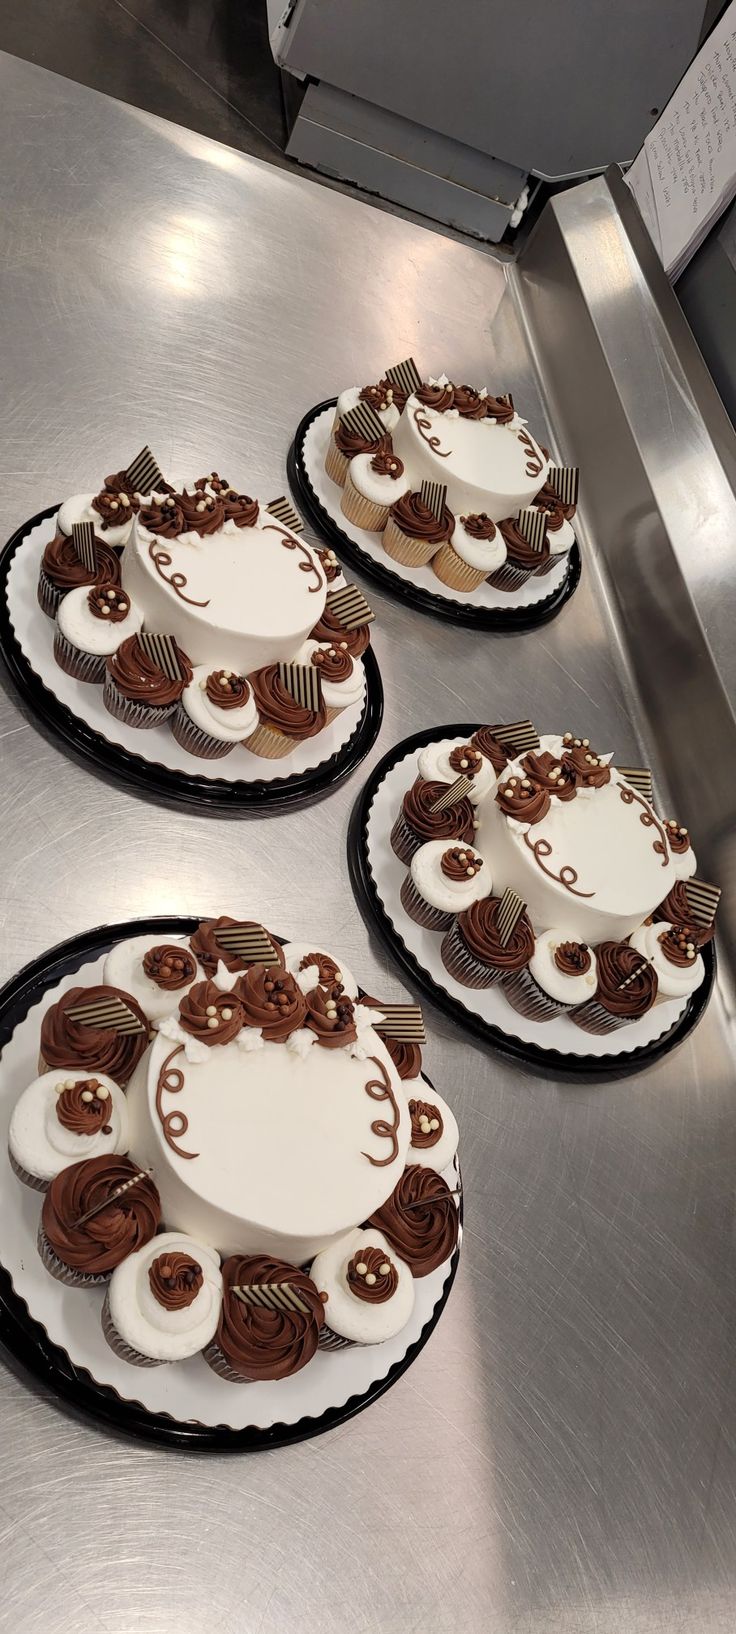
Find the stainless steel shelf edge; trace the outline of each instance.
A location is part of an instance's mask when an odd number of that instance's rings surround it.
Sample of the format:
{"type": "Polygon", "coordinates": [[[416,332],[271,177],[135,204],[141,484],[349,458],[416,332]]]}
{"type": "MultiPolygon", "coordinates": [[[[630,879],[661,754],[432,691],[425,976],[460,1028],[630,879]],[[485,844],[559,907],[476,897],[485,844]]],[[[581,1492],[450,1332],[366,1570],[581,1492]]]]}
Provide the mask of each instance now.
{"type": "Polygon", "coordinates": [[[724,886],[721,937],[732,967],[736,962],[736,846],[734,824],[736,797],[736,643],[732,640],[736,594],[736,435],[618,167],[551,201],[530,238],[514,273],[515,292],[548,411],[567,461],[579,464],[584,474],[583,507],[596,558],[614,602],[614,618],[646,731],[658,745],[659,769],[679,817],[697,833],[700,871],[724,886]]]}

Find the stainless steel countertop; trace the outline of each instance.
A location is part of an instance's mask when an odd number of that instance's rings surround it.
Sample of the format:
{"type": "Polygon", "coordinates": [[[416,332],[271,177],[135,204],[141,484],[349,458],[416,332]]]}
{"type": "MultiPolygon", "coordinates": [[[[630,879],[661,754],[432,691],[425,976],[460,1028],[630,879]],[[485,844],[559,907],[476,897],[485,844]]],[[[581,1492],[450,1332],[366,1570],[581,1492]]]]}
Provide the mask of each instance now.
{"type": "MultiPolygon", "coordinates": [[[[639,1077],[587,1089],[539,1081],[468,1042],[430,1010],[426,1068],[457,1109],[462,1129],[468,1225],[457,1284],[438,1330],[407,1377],[359,1419],[312,1443],[256,1457],[189,1459],[129,1443],[73,1421],[8,1368],[0,1369],[4,1453],[0,1463],[0,1536],[5,1567],[0,1629],[77,1634],[188,1634],[213,1625],[226,1634],[656,1634],[666,1629],[731,1634],[734,1626],[733,1180],[736,1161],[731,1062],[717,996],[696,1036],[673,1058],[639,1077]]],[[[9,58],[0,59],[3,535],[37,509],[89,485],[146,441],[172,469],[213,462],[265,493],[282,491],[288,437],[310,403],[412,351],[423,366],[514,390],[540,429],[545,418],[514,301],[502,329],[503,378],[490,331],[510,274],[495,260],[9,58]]],[[[348,886],[345,851],[347,816],[363,776],[309,812],[239,824],[180,815],[122,792],[73,764],[32,725],[2,684],[2,979],[50,944],[94,923],[150,911],[246,911],[294,938],[323,933],[371,989],[399,996],[400,981],[363,925],[348,886]]],[[[396,739],[432,721],[529,715],[544,728],[582,722],[595,742],[635,759],[637,709],[588,538],[587,569],[575,600],[543,631],[500,641],[409,614],[369,586],[387,698],[384,726],[369,765],[396,739]]]]}

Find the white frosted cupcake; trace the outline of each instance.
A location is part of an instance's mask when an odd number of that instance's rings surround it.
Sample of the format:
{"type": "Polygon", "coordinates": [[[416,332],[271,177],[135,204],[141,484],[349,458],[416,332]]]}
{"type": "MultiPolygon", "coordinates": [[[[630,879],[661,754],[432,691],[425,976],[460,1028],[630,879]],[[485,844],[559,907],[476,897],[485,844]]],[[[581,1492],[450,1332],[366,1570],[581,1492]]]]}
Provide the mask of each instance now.
{"type": "Polygon", "coordinates": [[[589,1001],[594,996],[597,985],[597,964],[594,952],[588,945],[571,939],[561,930],[551,929],[539,934],[528,965],[510,975],[503,983],[504,996],[517,1012],[535,1021],[546,1021],[589,1001]]]}
{"type": "Polygon", "coordinates": [[[502,567],[506,560],[507,548],[501,532],[484,512],[455,518],[452,534],[433,558],[431,564],[432,570],[441,581],[450,587],[470,591],[478,588],[490,574],[502,567]]]}
{"type": "Polygon", "coordinates": [[[310,1275],[324,1301],[324,1323],[320,1331],[319,1348],[324,1349],[339,1349],[351,1344],[377,1344],[394,1337],[408,1322],[414,1306],[414,1279],[408,1266],[399,1259],[382,1234],[373,1228],[348,1232],[316,1258],[312,1265],[310,1275]]]}
{"type": "Polygon", "coordinates": [[[412,920],[428,929],[440,931],[448,929],[456,915],[491,894],[492,882],[489,867],[470,846],[459,841],[441,839],[427,842],[414,853],[401,892],[402,907],[412,920]]]}
{"type": "Polygon", "coordinates": [[[45,1191],[52,1179],[70,1164],[103,1154],[111,1155],[127,1151],[128,1139],[127,1106],[123,1092],[114,1081],[102,1073],[80,1074],[58,1070],[45,1073],[33,1081],[22,1093],[14,1108],[9,1127],[8,1148],[11,1165],[21,1181],[37,1190],[45,1191]]]}
{"type": "Polygon", "coordinates": [[[316,986],[338,984],[342,986],[348,998],[357,999],[358,985],[352,973],[343,962],[325,950],[318,942],[306,943],[291,942],[283,945],[285,969],[295,977],[300,988],[305,994],[312,991],[316,986]]]}
{"type": "Polygon", "coordinates": [[[106,958],[103,971],[103,984],[121,990],[134,998],[149,1021],[155,1023],[178,1010],[180,1000],[191,987],[205,979],[205,973],[185,941],[163,936],[144,935],[124,940],[111,949],[106,958]]]}
{"type": "Polygon", "coordinates": [[[104,681],[107,660],[127,637],[139,633],[144,617],[121,587],[99,583],[92,586],[81,586],[71,590],[61,601],[57,611],[54,644],[54,659],[63,670],[80,681],[100,683],[104,681]]]}
{"type": "Polygon", "coordinates": [[[346,517],[357,526],[373,531],[382,531],[387,524],[390,507],[410,490],[410,482],[406,475],[403,463],[391,449],[379,449],[376,453],[358,454],[350,461],[341,498],[341,509],[346,517]]]}
{"type": "Polygon", "coordinates": [[[649,963],[656,973],[658,984],[655,1004],[669,999],[690,997],[702,983],[706,968],[688,926],[676,926],[661,922],[641,926],[629,938],[630,943],[649,963]]]}
{"type": "Polygon", "coordinates": [[[191,682],[184,690],[171,723],[174,736],[184,749],[200,758],[217,759],[225,756],[254,732],[258,722],[258,716],[251,686],[246,678],[228,669],[211,669],[206,664],[194,668],[191,682]]]}
{"type": "Polygon", "coordinates": [[[460,776],[467,776],[472,782],[467,798],[475,805],[480,804],[496,785],[497,777],[490,760],[485,757],[480,749],[462,739],[454,738],[426,745],[418,756],[418,769],[420,777],[427,781],[438,781],[453,784],[460,776]]]}
{"type": "Polygon", "coordinates": [[[677,880],[687,880],[695,875],[697,866],[695,854],[692,847],[688,829],[678,823],[673,819],[665,819],[663,823],[671,860],[675,869],[677,880]]]}
{"type": "Polygon", "coordinates": [[[135,509],[129,493],[108,491],[106,487],[98,494],[80,494],[71,496],[61,504],[57,520],[59,531],[70,537],[74,523],[92,522],[96,533],[115,549],[126,545],[130,535],[135,509]]]}
{"type": "Polygon", "coordinates": [[[358,401],[367,401],[378,415],[389,434],[399,421],[399,410],[393,399],[393,388],[388,381],[384,386],[379,384],[362,387],[354,386],[346,389],[338,396],[332,428],[333,432],[342,417],[358,405],[358,401]]]}
{"type": "Polygon", "coordinates": [[[362,703],[365,692],[365,670],[361,660],[351,656],[345,644],[315,641],[309,637],[299,650],[294,661],[305,665],[310,663],[319,670],[322,684],[322,695],[325,711],[325,724],[329,725],[345,708],[362,703]]]}
{"type": "Polygon", "coordinates": [[[215,1335],[222,1302],[222,1281],[218,1253],[177,1232],[164,1232],[125,1259],[112,1273],[102,1312],[103,1334],[113,1350],[126,1361],[143,1367],[183,1361],[204,1349],[215,1335]]]}
{"type": "Polygon", "coordinates": [[[415,1092],[408,1101],[411,1120],[411,1137],[407,1163],[429,1168],[441,1173],[452,1161],[457,1150],[459,1139],[458,1126],[452,1110],[430,1085],[422,1080],[404,1087],[415,1092]]]}

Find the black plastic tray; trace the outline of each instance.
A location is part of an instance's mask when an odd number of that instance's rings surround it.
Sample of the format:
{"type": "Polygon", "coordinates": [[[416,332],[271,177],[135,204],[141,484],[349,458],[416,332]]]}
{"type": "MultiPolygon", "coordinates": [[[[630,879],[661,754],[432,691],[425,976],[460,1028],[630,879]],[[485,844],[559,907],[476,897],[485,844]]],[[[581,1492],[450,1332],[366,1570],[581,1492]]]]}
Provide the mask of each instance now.
{"type": "Polygon", "coordinates": [[[410,951],[383,908],[368,862],[366,835],[368,814],[376,793],[388,773],[400,759],[432,742],[459,736],[468,741],[481,724],[462,722],[425,729],[396,744],[377,764],[352,809],[348,834],[348,861],[350,877],[356,899],[368,926],[374,927],[411,982],[434,1004],[463,1029],[514,1061],[533,1067],[541,1075],[589,1082],[627,1076],[664,1058],[692,1032],[707,1006],[715,974],[716,956],[713,942],[701,949],[706,977],[671,1030],[653,1042],[626,1053],[601,1056],[571,1054],[525,1042],[510,1036],[469,1009],[435,980],[410,951]]]}
{"type": "Polygon", "coordinates": [[[269,781],[227,781],[176,771],[109,742],[57,698],[34,672],[17,639],[10,620],[6,592],[11,561],[33,527],[55,516],[59,508],[55,505],[29,519],[12,535],[0,554],[0,652],[9,673],[31,713],[58,740],[100,774],[105,771],[128,786],[178,806],[241,817],[281,812],[309,804],[330,794],[352,774],[376,742],[383,715],[383,689],[378,663],[370,646],[363,655],[366,677],[366,695],[363,714],[352,736],[340,750],[318,768],[269,781]]]}
{"type": "Polygon", "coordinates": [[[569,552],[567,571],[562,583],[549,597],[529,607],[490,608],[451,600],[403,578],[391,569],[388,556],[384,562],[377,561],[342,530],[317,497],[311,482],[304,456],[304,438],[313,421],[324,411],[335,406],[338,398],[330,398],[312,408],[300,422],[287,457],[287,472],[290,484],[300,506],[315,528],[342,559],[400,599],[402,603],[456,624],[501,633],[512,633],[531,630],[552,620],[575,592],[581,576],[581,560],[579,547],[576,541],[569,552]]]}
{"type": "MultiPolygon", "coordinates": [[[[403,1357],[366,1391],[316,1417],[305,1417],[295,1422],[235,1430],[225,1425],[210,1427],[150,1411],[137,1402],[121,1398],[113,1388],[97,1384],[85,1368],[75,1366],[66,1352],[50,1340],[43,1326],[33,1319],[24,1300],[14,1292],[9,1274],[0,1265],[0,1345],[38,1381],[52,1391],[71,1410],[138,1438],[185,1450],[252,1451],[288,1445],[322,1433],[352,1418],[389,1389],[411,1365],[433,1332],[449,1296],[459,1261],[459,1245],[453,1256],[443,1290],[422,1332],[403,1357]]],[[[0,1051],[5,1047],[16,1027],[47,990],[88,961],[108,951],[117,941],[133,935],[182,935],[194,932],[202,917],[166,916],[143,918],[95,928],[59,944],[28,964],[0,990],[0,1051]]],[[[135,1391],[136,1369],[131,1366],[131,1391],[135,1391]]],[[[461,1223],[463,1199],[460,1195],[461,1223]]]]}

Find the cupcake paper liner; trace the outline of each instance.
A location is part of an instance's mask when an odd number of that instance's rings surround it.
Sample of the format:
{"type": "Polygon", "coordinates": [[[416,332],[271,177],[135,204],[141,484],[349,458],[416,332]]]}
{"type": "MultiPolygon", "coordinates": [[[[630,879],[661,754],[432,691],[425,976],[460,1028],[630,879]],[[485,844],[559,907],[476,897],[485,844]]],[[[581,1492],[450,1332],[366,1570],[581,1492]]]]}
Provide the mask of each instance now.
{"type": "Polygon", "coordinates": [[[428,929],[437,931],[446,930],[452,925],[454,916],[450,913],[434,907],[422,896],[412,878],[411,874],[407,874],[400,891],[400,898],[404,910],[414,922],[428,929]]]}
{"type": "Polygon", "coordinates": [[[336,1333],[324,1325],[320,1330],[320,1334],[318,1342],[318,1349],[326,1351],[338,1351],[347,1348],[352,1348],[355,1342],[348,1339],[336,1333]]]}
{"type": "Polygon", "coordinates": [[[518,1013],[533,1020],[543,1022],[568,1012],[573,1006],[564,1004],[554,999],[542,989],[526,967],[503,980],[503,991],[508,1002],[518,1013]]]}
{"type": "Polygon", "coordinates": [[[40,607],[47,616],[54,619],[63,596],[63,592],[54,585],[42,567],[40,571],[37,590],[37,596],[40,607]]]}
{"type": "Polygon", "coordinates": [[[58,1257],[49,1244],[41,1224],[39,1224],[37,1243],[39,1254],[46,1270],[59,1281],[70,1287],[86,1288],[102,1286],[109,1281],[111,1272],[103,1274],[84,1273],[69,1267],[58,1257]]]}
{"type": "Polygon", "coordinates": [[[325,462],[325,469],[327,476],[339,486],[343,486],[346,478],[350,460],[336,447],[333,435],[331,435],[325,462]]]}
{"type": "Polygon", "coordinates": [[[502,972],[495,968],[484,964],[470,953],[463,939],[457,918],[443,938],[440,950],[442,961],[449,974],[464,986],[479,989],[489,988],[500,980],[502,972]]]}
{"type": "Polygon", "coordinates": [[[615,1031],[630,1022],[633,1018],[626,1016],[616,1016],[605,1010],[597,1000],[593,999],[584,1005],[569,1012],[569,1019],[583,1030],[593,1034],[604,1035],[615,1031]]]}
{"type": "Polygon", "coordinates": [[[13,1155],[12,1151],[8,1147],[8,1156],[11,1167],[20,1181],[38,1192],[43,1193],[48,1189],[49,1182],[34,1175],[20,1164],[13,1155]]]}
{"type": "Polygon", "coordinates": [[[103,694],[103,701],[110,714],[134,728],[151,729],[161,724],[172,716],[177,706],[175,702],[164,706],[156,706],[146,703],[140,703],[127,699],[119,690],[110,673],[106,670],[103,694]]]}
{"type": "Polygon", "coordinates": [[[248,738],[243,740],[244,746],[257,756],[273,760],[281,758],[290,753],[296,745],[296,740],[261,723],[248,738]]]}
{"type": "Polygon", "coordinates": [[[325,724],[326,726],[332,723],[343,711],[343,707],[329,707],[325,706],[325,724]]]}
{"type": "Polygon", "coordinates": [[[516,567],[507,560],[504,565],[488,576],[486,582],[498,590],[510,592],[520,588],[533,574],[525,568],[516,567]]]}
{"type": "Polygon", "coordinates": [[[390,514],[383,535],[383,546],[390,557],[409,567],[419,567],[427,564],[442,546],[435,541],[431,542],[410,537],[399,528],[390,514]]]}
{"type": "Polygon", "coordinates": [[[123,1340],[115,1326],[110,1313],[110,1298],[109,1291],[106,1293],[101,1315],[101,1322],[103,1334],[110,1348],[122,1359],[130,1364],[145,1367],[154,1367],[162,1365],[161,1361],[147,1356],[133,1348],[123,1340]]]}
{"type": "Polygon", "coordinates": [[[212,1370],[220,1377],[230,1382],[243,1385],[247,1384],[252,1381],[245,1378],[231,1367],[227,1361],[216,1340],[214,1338],[202,1353],[203,1357],[212,1370]]]}
{"type": "Polygon", "coordinates": [[[441,546],[431,562],[432,570],[441,582],[452,588],[459,589],[475,590],[482,584],[486,576],[484,572],[465,562],[455,550],[449,542],[441,546]]]}
{"type": "Polygon", "coordinates": [[[86,683],[103,683],[106,671],[106,656],[87,653],[76,647],[65,637],[57,626],[54,641],[54,658],[61,669],[74,678],[86,683]]]}
{"type": "Polygon", "coordinates": [[[348,469],[340,504],[343,514],[355,525],[370,531],[383,531],[388,521],[389,508],[365,497],[353,485],[348,469]]]}
{"type": "Polygon", "coordinates": [[[184,750],[198,757],[212,760],[224,758],[236,747],[236,743],[217,739],[198,726],[187,713],[181,701],[171,720],[171,729],[176,740],[184,750]]]}
{"type": "Polygon", "coordinates": [[[406,820],[403,810],[401,808],[391,831],[390,840],[391,846],[397,857],[408,865],[422,842],[406,820]]]}

